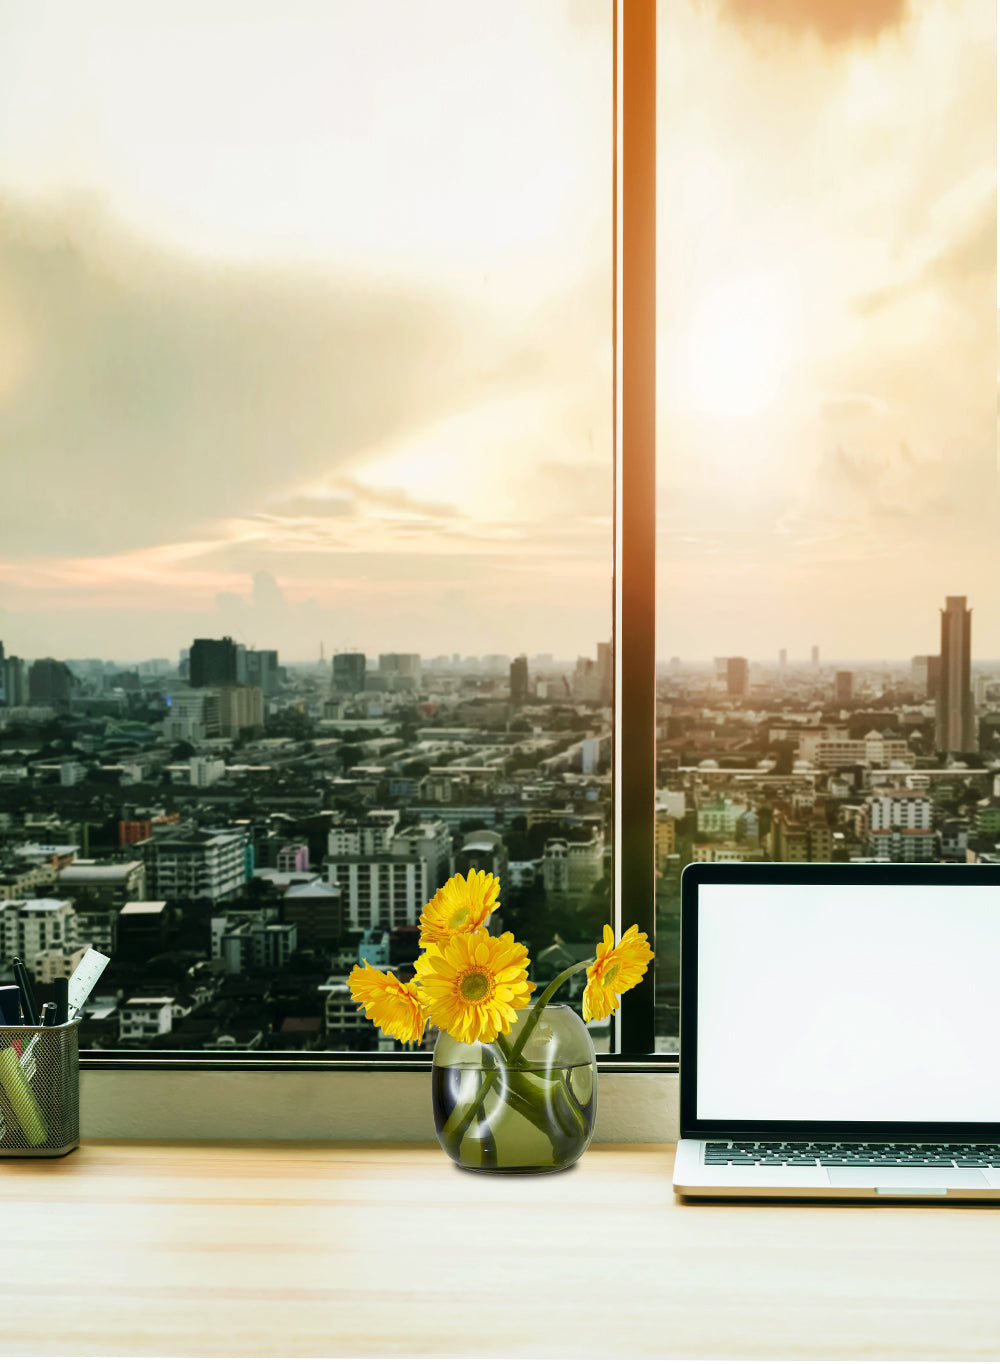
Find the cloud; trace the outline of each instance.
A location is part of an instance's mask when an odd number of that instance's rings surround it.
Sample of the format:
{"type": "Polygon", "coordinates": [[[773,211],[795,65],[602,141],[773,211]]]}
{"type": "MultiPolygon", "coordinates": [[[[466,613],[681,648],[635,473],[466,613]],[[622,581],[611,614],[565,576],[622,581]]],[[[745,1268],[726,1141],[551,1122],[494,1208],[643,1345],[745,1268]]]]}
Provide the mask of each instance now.
{"type": "Polygon", "coordinates": [[[795,38],[813,34],[830,47],[842,47],[873,42],[887,32],[900,29],[909,16],[909,0],[722,0],[722,10],[732,21],[741,26],[771,28],[795,38]]]}
{"type": "Polygon", "coordinates": [[[490,359],[489,325],[481,318],[476,326],[456,303],[329,273],[214,265],[152,251],[115,232],[105,218],[70,208],[42,215],[0,201],[0,354],[11,358],[0,367],[0,446],[5,450],[4,549],[8,553],[38,552],[40,539],[70,555],[101,554],[192,537],[194,527],[266,505],[291,485],[301,485],[442,409],[455,389],[476,385],[469,369],[490,359]]]}
{"type": "Polygon", "coordinates": [[[933,289],[946,296],[965,286],[979,287],[988,280],[996,280],[997,217],[994,186],[991,202],[981,211],[974,222],[946,246],[934,252],[909,274],[885,287],[862,295],[854,302],[854,309],[861,317],[870,317],[927,289],[933,289]]]}

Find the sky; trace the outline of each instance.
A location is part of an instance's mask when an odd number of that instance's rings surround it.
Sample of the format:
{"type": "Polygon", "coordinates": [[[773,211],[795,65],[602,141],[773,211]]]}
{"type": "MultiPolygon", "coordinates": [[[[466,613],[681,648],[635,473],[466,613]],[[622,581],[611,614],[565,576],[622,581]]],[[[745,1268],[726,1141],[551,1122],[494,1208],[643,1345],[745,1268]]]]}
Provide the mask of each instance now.
{"type": "MultiPolygon", "coordinates": [[[[196,636],[227,634],[295,660],[338,650],[586,655],[611,634],[612,489],[611,12],[607,0],[400,0],[315,2],[109,0],[0,2],[0,641],[22,657],[172,658],[196,636]]],[[[657,654],[698,658],[724,654],[896,658],[934,651],[945,595],[968,596],[975,655],[1000,657],[996,427],[996,24],[993,0],[671,0],[658,8],[658,159],[657,654]]]]}

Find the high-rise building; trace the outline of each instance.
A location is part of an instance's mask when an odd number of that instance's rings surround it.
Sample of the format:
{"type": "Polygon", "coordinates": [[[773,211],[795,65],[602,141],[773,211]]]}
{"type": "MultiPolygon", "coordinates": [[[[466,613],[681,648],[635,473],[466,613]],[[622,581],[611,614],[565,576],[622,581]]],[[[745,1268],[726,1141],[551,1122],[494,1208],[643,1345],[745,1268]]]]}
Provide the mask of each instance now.
{"type": "Polygon", "coordinates": [[[74,678],[69,668],[64,662],[49,657],[33,661],[28,672],[28,690],[30,702],[34,704],[55,705],[67,705],[72,694],[74,678]]]}
{"type": "Polygon", "coordinates": [[[853,673],[849,671],[837,671],[835,675],[835,699],[838,704],[847,704],[852,700],[853,688],[853,673]]]}
{"type": "Polygon", "coordinates": [[[332,687],[334,692],[344,694],[353,694],[365,691],[366,657],[363,653],[337,653],[332,658],[332,687]]]}
{"type": "Polygon", "coordinates": [[[783,670],[787,667],[787,649],[783,648],[779,650],[779,668],[783,670]]]}
{"type": "Polygon", "coordinates": [[[940,680],[937,701],[935,746],[939,752],[973,752],[976,747],[973,700],[971,686],[971,610],[966,608],[966,597],[946,597],[946,606],[941,612],[940,680]]]}
{"type": "Polygon", "coordinates": [[[245,656],[246,681],[248,685],[260,688],[265,699],[271,697],[279,691],[280,677],[278,654],[277,650],[247,650],[245,656]]]}
{"type": "Polygon", "coordinates": [[[747,694],[749,683],[749,674],[748,659],[741,657],[729,657],[727,661],[726,673],[727,691],[728,695],[742,697],[747,694]]]}
{"type": "Polygon", "coordinates": [[[522,655],[516,658],[510,663],[509,674],[510,699],[512,708],[518,708],[527,701],[529,686],[528,661],[526,656],[522,655]]]}
{"type": "Polygon", "coordinates": [[[922,655],[911,658],[911,680],[916,691],[922,694],[925,699],[936,698],[939,692],[941,669],[941,659],[939,655],[922,655]]]}
{"type": "Polygon", "coordinates": [[[819,665],[819,645],[813,645],[811,649],[811,661],[813,668],[819,665]]]}
{"type": "Polygon", "coordinates": [[[597,644],[597,662],[600,681],[600,695],[601,705],[610,706],[612,702],[614,682],[614,656],[611,642],[597,644]]]}
{"type": "Polygon", "coordinates": [[[238,669],[237,646],[229,636],[220,640],[208,639],[195,639],[190,650],[189,665],[191,686],[195,688],[234,684],[238,681],[238,669]]]}

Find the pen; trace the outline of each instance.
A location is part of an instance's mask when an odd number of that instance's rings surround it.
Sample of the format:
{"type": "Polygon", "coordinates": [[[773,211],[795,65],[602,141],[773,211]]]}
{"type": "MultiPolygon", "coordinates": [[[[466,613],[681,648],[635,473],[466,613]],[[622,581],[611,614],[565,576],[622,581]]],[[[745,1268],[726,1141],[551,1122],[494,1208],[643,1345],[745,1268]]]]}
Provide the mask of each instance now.
{"type": "Polygon", "coordinates": [[[49,1000],[42,1005],[41,1019],[42,1026],[52,1026],[56,1024],[57,1020],[57,1006],[55,1001],[49,1000]]]}
{"type": "Polygon", "coordinates": [[[38,1011],[27,972],[19,957],[14,957],[12,962],[15,978],[21,992],[21,1005],[25,1023],[32,1026],[37,1026],[40,1020],[38,1011]]]}
{"type": "Polygon", "coordinates": [[[55,1024],[64,1024],[68,1022],[68,979],[64,977],[57,977],[52,983],[50,996],[56,1008],[55,1024]]]}

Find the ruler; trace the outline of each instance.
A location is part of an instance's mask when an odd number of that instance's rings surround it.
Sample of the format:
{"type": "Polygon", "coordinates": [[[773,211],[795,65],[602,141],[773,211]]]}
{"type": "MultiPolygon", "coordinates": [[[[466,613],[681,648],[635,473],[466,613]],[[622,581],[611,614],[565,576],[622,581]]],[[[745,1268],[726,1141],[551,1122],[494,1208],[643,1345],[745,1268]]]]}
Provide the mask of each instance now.
{"type": "Polygon", "coordinates": [[[110,958],[90,947],[68,981],[68,1017],[71,1021],[82,1009],[83,1005],[109,962],[110,958]]]}

